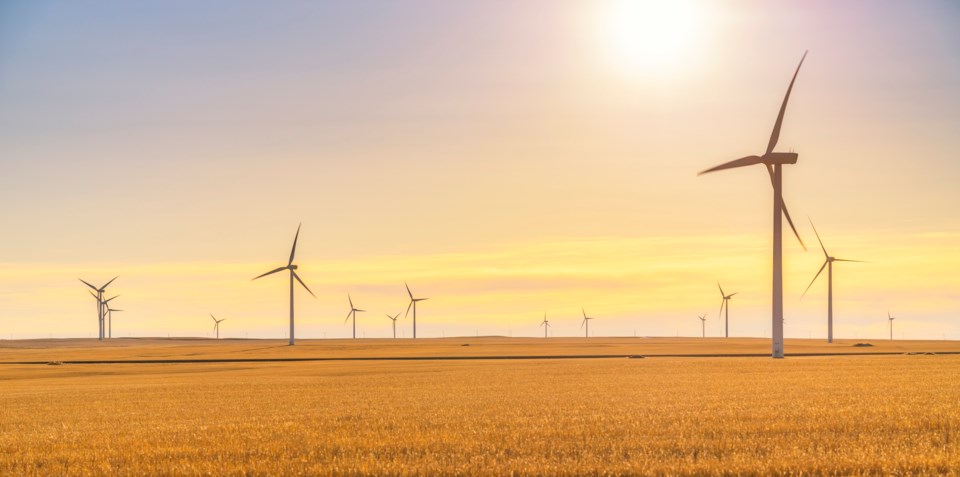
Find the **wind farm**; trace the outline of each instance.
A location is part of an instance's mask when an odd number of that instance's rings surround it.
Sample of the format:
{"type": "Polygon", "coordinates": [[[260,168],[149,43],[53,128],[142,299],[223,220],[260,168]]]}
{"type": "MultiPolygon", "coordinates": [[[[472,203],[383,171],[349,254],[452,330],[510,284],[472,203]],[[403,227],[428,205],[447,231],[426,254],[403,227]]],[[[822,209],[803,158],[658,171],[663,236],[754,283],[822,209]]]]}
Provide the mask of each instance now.
{"type": "Polygon", "coordinates": [[[960,475],[960,382],[954,376],[960,364],[960,162],[953,159],[960,148],[960,6],[950,2],[709,2],[705,0],[601,0],[586,2],[387,2],[175,3],[147,0],[135,3],[14,2],[0,6],[0,204],[6,226],[0,240],[0,475],[711,475],[960,475]]]}

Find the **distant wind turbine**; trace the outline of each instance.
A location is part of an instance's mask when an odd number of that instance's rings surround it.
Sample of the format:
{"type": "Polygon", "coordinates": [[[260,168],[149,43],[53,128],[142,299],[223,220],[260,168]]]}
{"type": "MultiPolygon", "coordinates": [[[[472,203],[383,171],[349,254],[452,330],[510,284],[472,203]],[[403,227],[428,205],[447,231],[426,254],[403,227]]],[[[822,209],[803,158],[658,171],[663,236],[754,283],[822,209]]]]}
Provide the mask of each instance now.
{"type": "Polygon", "coordinates": [[[589,337],[589,321],[595,319],[592,317],[588,317],[586,314],[584,309],[582,307],[583,320],[581,324],[581,328],[585,328],[585,337],[589,337]]]}
{"type": "Polygon", "coordinates": [[[108,308],[110,307],[107,308],[109,327],[109,333],[108,337],[112,338],[112,312],[122,312],[125,310],[119,309],[108,308]]]}
{"type": "Polygon", "coordinates": [[[109,304],[113,299],[120,297],[117,295],[102,301],[104,309],[104,314],[107,318],[107,339],[112,338],[112,314],[110,314],[110,308],[109,304]]]}
{"type": "Polygon", "coordinates": [[[735,292],[728,295],[724,293],[718,281],[718,287],[720,291],[722,297],[722,301],[720,310],[718,316],[721,314],[724,314],[725,322],[725,337],[728,338],[729,336],[729,300],[735,295],[739,292],[735,292]],[[726,314],[723,313],[726,308],[726,314]]]}
{"type": "Polygon", "coordinates": [[[703,316],[698,315],[698,318],[701,320],[702,324],[702,337],[706,338],[705,337],[705,324],[707,320],[706,315],[707,314],[701,315],[703,316]]]}
{"type": "Polygon", "coordinates": [[[762,156],[753,155],[734,160],[703,171],[698,174],[758,164],[764,164],[767,169],[772,181],[774,190],[773,199],[773,250],[772,303],[772,358],[783,358],[784,354],[783,331],[783,292],[782,269],[782,217],[786,215],[793,231],[799,237],[784,205],[782,194],[782,177],[781,166],[785,164],[796,164],[799,155],[793,152],[785,153],[772,152],[777,144],[787,103],[798,73],[807,53],[805,52],[791,80],[783,101],[773,130],[765,152],[762,156]]]}
{"type": "Polygon", "coordinates": [[[413,338],[416,339],[416,303],[420,301],[428,300],[430,298],[415,298],[412,293],[407,283],[405,283],[406,289],[410,298],[410,302],[407,309],[405,315],[405,319],[410,311],[412,306],[413,312],[413,338]]]}
{"type": "Polygon", "coordinates": [[[392,321],[393,333],[393,337],[395,340],[396,336],[396,322],[399,316],[399,313],[395,314],[397,315],[392,316],[388,314],[385,315],[392,321]]]}
{"type": "Polygon", "coordinates": [[[896,318],[891,316],[888,310],[888,318],[890,333],[890,339],[892,342],[893,338],[893,322],[896,318]]]}
{"type": "Polygon", "coordinates": [[[210,315],[214,322],[215,322],[214,326],[214,330],[216,333],[216,339],[219,339],[219,325],[221,322],[227,320],[225,319],[216,319],[214,315],[210,314],[210,315]]]}
{"type": "Polygon", "coordinates": [[[807,293],[824,269],[828,268],[828,343],[833,343],[833,305],[832,300],[833,296],[832,283],[832,274],[833,262],[855,262],[864,263],[863,261],[857,260],[840,259],[830,256],[826,250],[811,219],[810,222],[813,228],[825,257],[825,261],[802,295],[801,298],[807,293]]]}
{"type": "Polygon", "coordinates": [[[547,319],[546,314],[545,312],[543,320],[539,326],[544,328],[544,338],[547,338],[548,329],[550,326],[549,322],[547,319]]]}
{"type": "Polygon", "coordinates": [[[99,332],[98,333],[98,339],[102,341],[104,338],[104,313],[102,301],[103,301],[103,295],[106,289],[112,282],[118,278],[116,275],[115,277],[99,288],[82,279],[79,280],[96,292],[97,303],[98,323],[99,332]]]}
{"type": "Polygon", "coordinates": [[[352,315],[353,319],[353,339],[356,339],[356,312],[365,312],[365,310],[357,309],[352,302],[352,299],[348,293],[348,299],[350,306],[350,310],[347,315],[344,324],[346,324],[350,319],[352,315]]]}
{"type": "Polygon", "coordinates": [[[295,255],[296,247],[300,229],[300,224],[298,227],[287,266],[280,267],[260,275],[251,280],[255,280],[285,270],[289,270],[290,274],[290,305],[289,338],[289,345],[294,345],[295,341],[294,314],[294,280],[300,283],[312,296],[316,297],[313,293],[295,272],[299,267],[293,263],[295,255]]]}

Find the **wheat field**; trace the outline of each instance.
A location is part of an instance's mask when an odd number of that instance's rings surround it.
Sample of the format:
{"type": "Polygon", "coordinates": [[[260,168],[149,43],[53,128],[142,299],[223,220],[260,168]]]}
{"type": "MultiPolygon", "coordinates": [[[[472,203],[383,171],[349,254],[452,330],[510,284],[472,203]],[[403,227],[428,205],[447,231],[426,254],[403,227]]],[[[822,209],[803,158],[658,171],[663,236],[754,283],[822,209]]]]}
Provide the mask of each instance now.
{"type": "Polygon", "coordinates": [[[811,356],[778,360],[760,358],[691,358],[520,360],[126,364],[0,365],[0,475],[647,475],[960,475],[960,356],[811,356]]]}

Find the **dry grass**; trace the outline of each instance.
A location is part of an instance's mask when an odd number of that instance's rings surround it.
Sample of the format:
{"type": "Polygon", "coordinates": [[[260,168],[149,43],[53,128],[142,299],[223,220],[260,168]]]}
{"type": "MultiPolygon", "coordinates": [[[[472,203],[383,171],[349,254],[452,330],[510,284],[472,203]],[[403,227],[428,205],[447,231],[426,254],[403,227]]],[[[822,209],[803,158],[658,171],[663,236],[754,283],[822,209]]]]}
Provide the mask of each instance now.
{"type": "Polygon", "coordinates": [[[851,356],[775,360],[759,358],[683,358],[579,360],[152,364],[36,366],[0,365],[0,475],[313,474],[359,475],[474,474],[634,474],[657,475],[897,474],[958,475],[960,467],[960,356],[851,356]]]}

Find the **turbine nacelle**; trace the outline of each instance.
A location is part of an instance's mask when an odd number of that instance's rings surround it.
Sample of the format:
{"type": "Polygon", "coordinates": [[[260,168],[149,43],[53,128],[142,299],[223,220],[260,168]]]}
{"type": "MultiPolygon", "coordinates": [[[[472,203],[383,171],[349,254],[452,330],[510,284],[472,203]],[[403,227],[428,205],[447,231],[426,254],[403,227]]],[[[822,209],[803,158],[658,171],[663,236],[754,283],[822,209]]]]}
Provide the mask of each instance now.
{"type": "Polygon", "coordinates": [[[778,164],[796,164],[798,160],[798,153],[788,152],[785,153],[781,152],[772,152],[765,154],[762,158],[762,163],[771,165],[778,164]]]}
{"type": "Polygon", "coordinates": [[[297,270],[298,268],[298,266],[294,264],[292,264],[287,267],[290,270],[297,270]]]}

